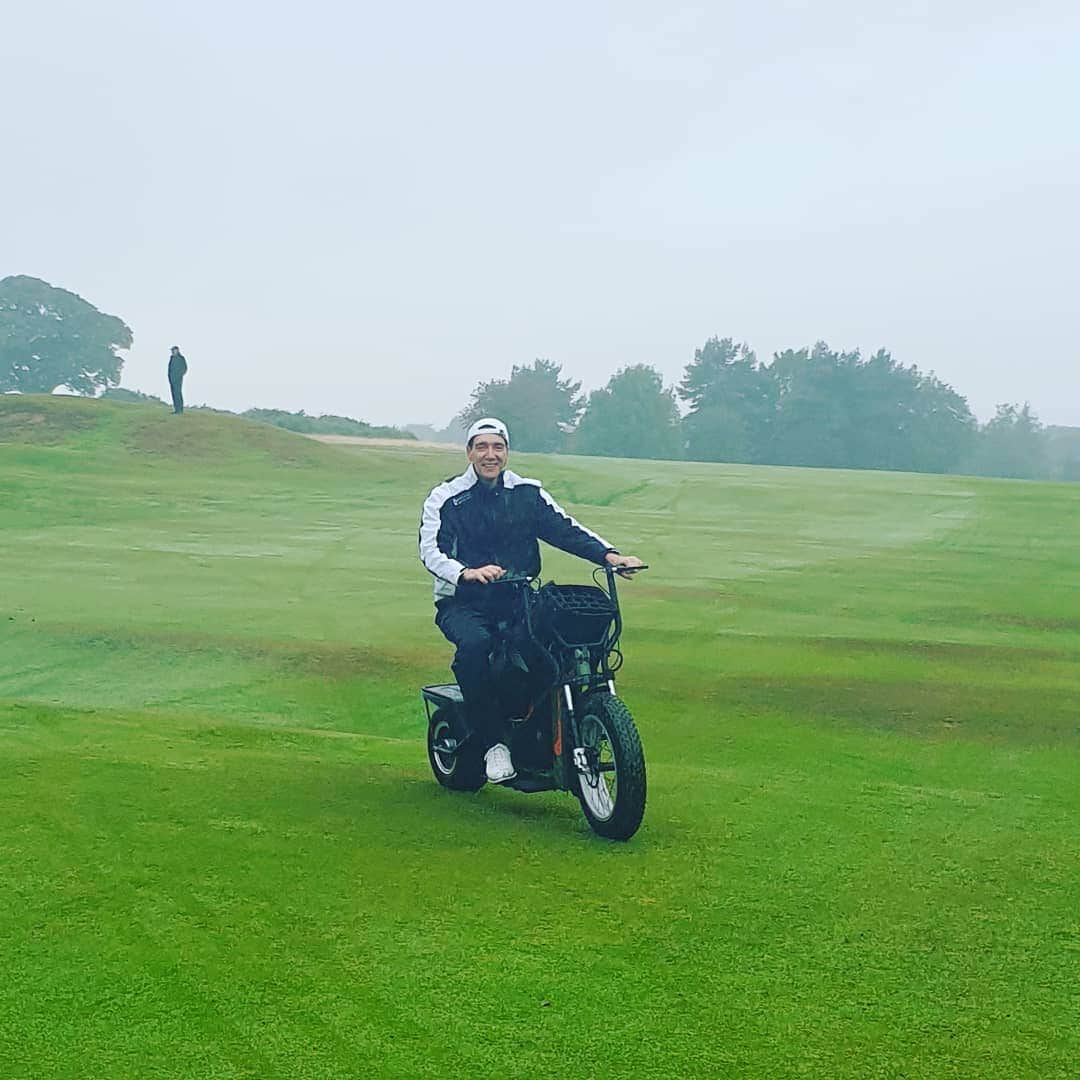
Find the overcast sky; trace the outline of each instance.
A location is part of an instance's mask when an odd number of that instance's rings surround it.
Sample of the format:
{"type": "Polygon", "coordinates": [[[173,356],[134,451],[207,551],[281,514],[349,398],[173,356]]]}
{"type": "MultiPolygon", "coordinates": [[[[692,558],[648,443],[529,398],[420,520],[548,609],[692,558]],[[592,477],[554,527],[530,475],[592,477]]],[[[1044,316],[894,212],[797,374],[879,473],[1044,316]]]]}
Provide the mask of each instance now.
{"type": "Polygon", "coordinates": [[[672,383],[710,335],[749,342],[761,358],[818,340],[868,354],[881,347],[954,385],[984,421],[999,402],[1029,400],[1043,422],[1080,425],[1080,337],[1076,324],[1080,238],[1080,5],[1074,0],[815,0],[779,2],[564,2],[258,3],[41,0],[5,6],[0,26],[0,275],[28,273],[76,292],[134,329],[122,385],[165,396],[168,346],[179,343],[189,360],[188,400],[237,410],[257,406],[346,414],[376,423],[447,422],[478,383],[545,356],[592,390],[627,363],[651,363],[672,383]]]}

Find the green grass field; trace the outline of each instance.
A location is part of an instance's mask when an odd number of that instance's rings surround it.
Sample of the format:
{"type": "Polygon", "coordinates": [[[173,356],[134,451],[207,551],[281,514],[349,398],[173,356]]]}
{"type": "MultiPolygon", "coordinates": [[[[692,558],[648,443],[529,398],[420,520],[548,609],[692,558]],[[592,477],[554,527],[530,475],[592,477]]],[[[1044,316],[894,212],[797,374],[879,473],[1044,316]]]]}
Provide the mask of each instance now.
{"type": "MultiPolygon", "coordinates": [[[[461,468],[463,455],[420,447],[331,447],[238,419],[80,400],[0,397],[0,1077],[63,1077],[1077,1077],[1080,1063],[1080,487],[967,478],[513,456],[587,525],[654,567],[623,590],[626,664],[619,685],[643,732],[651,788],[643,830],[627,845],[595,839],[571,797],[491,790],[459,797],[437,787],[426,764],[420,684],[445,680],[451,650],[432,625],[430,582],[414,554],[419,507],[430,486],[461,468]]],[[[583,581],[589,568],[549,552],[545,576],[583,581]]]]}

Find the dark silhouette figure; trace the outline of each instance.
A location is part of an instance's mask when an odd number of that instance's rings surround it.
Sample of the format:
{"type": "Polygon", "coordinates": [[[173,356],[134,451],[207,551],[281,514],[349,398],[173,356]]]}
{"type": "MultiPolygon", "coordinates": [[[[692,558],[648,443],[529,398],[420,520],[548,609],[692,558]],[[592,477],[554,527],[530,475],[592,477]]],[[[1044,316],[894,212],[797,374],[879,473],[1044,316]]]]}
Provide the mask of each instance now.
{"type": "Polygon", "coordinates": [[[172,346],[168,366],[168,377],[173,405],[173,414],[181,414],[184,409],[182,390],[182,383],[187,370],[187,363],[185,358],[181,353],[178,346],[172,346]]]}

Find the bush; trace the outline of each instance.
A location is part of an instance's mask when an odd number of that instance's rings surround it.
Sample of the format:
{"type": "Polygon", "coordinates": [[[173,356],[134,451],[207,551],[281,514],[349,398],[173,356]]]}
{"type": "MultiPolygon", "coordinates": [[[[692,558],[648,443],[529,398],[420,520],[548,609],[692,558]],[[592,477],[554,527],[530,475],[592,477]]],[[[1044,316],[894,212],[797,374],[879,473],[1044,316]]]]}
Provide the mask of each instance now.
{"type": "Polygon", "coordinates": [[[266,409],[250,409],[241,414],[245,418],[264,422],[292,431],[305,434],[326,434],[372,438],[385,438],[415,440],[416,436],[410,432],[393,427],[374,426],[362,421],[347,417],[325,414],[317,417],[307,415],[303,410],[293,413],[282,410],[266,409]]]}

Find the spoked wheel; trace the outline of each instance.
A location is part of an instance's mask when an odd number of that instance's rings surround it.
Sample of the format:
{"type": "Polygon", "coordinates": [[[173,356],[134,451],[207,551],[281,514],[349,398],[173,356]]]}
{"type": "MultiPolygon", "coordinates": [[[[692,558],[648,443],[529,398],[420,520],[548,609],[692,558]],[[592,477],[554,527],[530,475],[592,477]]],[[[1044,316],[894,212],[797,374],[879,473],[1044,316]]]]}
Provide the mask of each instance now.
{"type": "Polygon", "coordinates": [[[579,728],[586,768],[577,772],[579,798],[586,818],[594,831],[605,838],[625,840],[634,835],[642,821],[646,800],[646,778],[644,757],[639,735],[629,710],[618,698],[608,694],[595,694],[587,700],[579,722],[579,728]]]}
{"type": "Polygon", "coordinates": [[[452,790],[475,792],[485,785],[486,777],[484,761],[471,742],[458,747],[459,729],[446,709],[437,709],[429,721],[427,740],[428,757],[435,778],[443,786],[452,790]]]}

